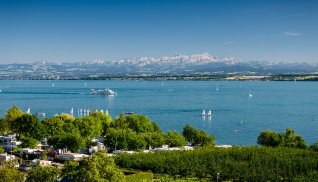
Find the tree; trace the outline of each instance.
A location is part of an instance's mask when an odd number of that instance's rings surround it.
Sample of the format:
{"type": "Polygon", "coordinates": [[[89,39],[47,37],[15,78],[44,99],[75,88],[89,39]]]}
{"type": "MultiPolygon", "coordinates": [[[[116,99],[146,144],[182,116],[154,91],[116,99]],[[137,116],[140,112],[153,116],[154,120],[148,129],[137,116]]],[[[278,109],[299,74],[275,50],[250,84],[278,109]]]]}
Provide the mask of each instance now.
{"type": "Polygon", "coordinates": [[[39,166],[37,166],[28,172],[27,179],[26,177],[26,182],[53,182],[57,180],[59,176],[61,171],[58,168],[50,166],[44,167],[37,165],[39,166]]]}
{"type": "Polygon", "coordinates": [[[79,149],[83,149],[85,146],[85,141],[81,136],[79,132],[80,131],[74,130],[71,132],[63,132],[62,134],[53,136],[49,138],[48,139],[48,143],[49,145],[53,145],[55,149],[59,149],[66,148],[71,151],[74,152],[78,151],[79,149]]]}
{"type": "Polygon", "coordinates": [[[168,131],[167,135],[166,136],[166,143],[171,147],[180,147],[185,145],[186,143],[186,141],[184,137],[177,132],[175,131],[168,131]]]}
{"type": "Polygon", "coordinates": [[[88,140],[91,140],[94,136],[98,137],[101,136],[102,130],[102,125],[100,120],[94,117],[90,116],[86,116],[82,118],[76,118],[74,122],[73,122],[75,126],[76,127],[78,128],[80,132],[82,137],[88,140]]]}
{"type": "Polygon", "coordinates": [[[10,129],[8,122],[4,119],[0,118],[0,134],[2,134],[7,133],[10,129]]]}
{"type": "Polygon", "coordinates": [[[276,147],[280,145],[281,145],[281,137],[276,132],[268,130],[264,130],[266,131],[262,131],[258,137],[257,142],[260,145],[271,147],[276,147]]]}
{"type": "Polygon", "coordinates": [[[78,162],[70,161],[66,162],[65,166],[63,170],[63,174],[64,178],[69,179],[72,181],[87,181],[94,182],[119,181],[117,182],[125,181],[125,177],[123,173],[116,166],[113,158],[107,156],[106,154],[102,153],[96,153],[89,158],[85,158],[78,162]]]}
{"type": "Polygon", "coordinates": [[[11,122],[15,121],[15,120],[23,115],[23,113],[17,106],[13,106],[13,107],[9,109],[6,113],[5,117],[5,121],[7,122],[10,127],[12,127],[13,123],[11,122]]]}
{"type": "Polygon", "coordinates": [[[89,113],[91,114],[89,115],[101,121],[102,129],[102,135],[105,136],[106,134],[106,130],[110,127],[112,120],[111,116],[109,114],[105,113],[104,113],[98,111],[96,112],[89,113]]]}
{"type": "Polygon", "coordinates": [[[8,161],[1,165],[0,170],[0,182],[23,182],[24,180],[24,173],[21,172],[14,166],[18,164],[17,161],[13,160],[15,161],[8,161]]]}
{"type": "Polygon", "coordinates": [[[38,143],[39,142],[35,139],[28,137],[23,137],[19,139],[21,140],[20,141],[23,143],[20,145],[20,147],[25,148],[36,148],[38,143]]]}
{"type": "Polygon", "coordinates": [[[138,134],[131,130],[127,130],[126,133],[127,142],[128,146],[128,150],[138,150],[145,149],[145,148],[147,144],[143,135],[138,134]]]}
{"type": "Polygon", "coordinates": [[[125,129],[121,129],[109,128],[107,131],[104,143],[108,147],[112,150],[125,149],[129,148],[128,147],[128,143],[127,132],[125,129]]]}
{"type": "Polygon", "coordinates": [[[46,129],[47,133],[47,135],[51,136],[58,135],[63,131],[63,126],[65,123],[63,119],[64,118],[58,117],[54,117],[52,118],[47,118],[42,121],[42,122],[46,129]]]}
{"type": "Polygon", "coordinates": [[[214,142],[214,137],[213,135],[209,136],[207,135],[205,131],[201,130],[197,133],[194,143],[195,145],[208,146],[214,145],[213,140],[214,142]]]}
{"type": "Polygon", "coordinates": [[[0,145],[0,154],[6,153],[5,152],[4,148],[0,145]]]}
{"type": "Polygon", "coordinates": [[[165,144],[165,137],[163,133],[161,132],[154,132],[150,133],[147,133],[145,137],[146,143],[147,141],[147,145],[148,147],[150,146],[155,148],[160,147],[165,144]]]}
{"type": "Polygon", "coordinates": [[[21,135],[39,140],[43,139],[45,135],[45,128],[41,122],[40,122],[36,116],[28,114],[23,114],[22,116],[17,118],[13,121],[12,122],[12,131],[16,133],[21,135]]]}
{"type": "Polygon", "coordinates": [[[268,130],[262,131],[258,137],[258,139],[257,143],[264,146],[269,146],[274,147],[278,146],[289,147],[302,148],[306,148],[307,146],[302,136],[296,134],[295,130],[288,128],[287,128],[285,133],[279,133],[279,134],[273,131],[268,130]]]}
{"type": "Polygon", "coordinates": [[[197,137],[198,131],[194,128],[188,124],[186,124],[183,129],[182,135],[184,136],[189,143],[194,144],[195,141],[197,137]]]}
{"type": "Polygon", "coordinates": [[[306,148],[307,146],[302,136],[296,134],[296,131],[290,128],[287,128],[285,134],[283,135],[282,146],[291,147],[302,148],[306,148]]]}
{"type": "Polygon", "coordinates": [[[317,152],[318,150],[318,141],[316,142],[312,145],[311,144],[310,148],[317,152]]]}

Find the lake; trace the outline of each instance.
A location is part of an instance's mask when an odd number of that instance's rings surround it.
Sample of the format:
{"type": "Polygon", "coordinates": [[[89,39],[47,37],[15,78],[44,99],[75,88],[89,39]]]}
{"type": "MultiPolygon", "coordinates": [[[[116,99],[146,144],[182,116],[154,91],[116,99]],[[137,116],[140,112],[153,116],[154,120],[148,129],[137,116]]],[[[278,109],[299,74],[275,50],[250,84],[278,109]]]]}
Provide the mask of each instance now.
{"type": "Polygon", "coordinates": [[[258,81],[145,81],[90,81],[78,80],[74,81],[52,80],[31,81],[19,80],[0,80],[0,112],[3,116],[7,109],[15,105],[25,111],[30,107],[32,113],[45,112],[46,116],[50,117],[57,113],[69,113],[72,107],[76,116],[79,108],[94,110],[107,109],[113,118],[124,112],[133,112],[146,115],[152,120],[157,122],[163,131],[172,130],[182,131],[183,126],[188,123],[197,128],[215,135],[217,144],[245,145],[255,145],[260,131],[266,129],[284,132],[287,127],[293,128],[298,133],[303,136],[308,144],[312,144],[318,140],[318,82],[278,82],[268,81],[264,82],[258,81]],[[102,96],[90,95],[91,89],[103,89],[109,88],[117,92],[117,96],[102,96]],[[210,108],[214,117],[200,117],[203,109],[207,112],[210,108]]]}

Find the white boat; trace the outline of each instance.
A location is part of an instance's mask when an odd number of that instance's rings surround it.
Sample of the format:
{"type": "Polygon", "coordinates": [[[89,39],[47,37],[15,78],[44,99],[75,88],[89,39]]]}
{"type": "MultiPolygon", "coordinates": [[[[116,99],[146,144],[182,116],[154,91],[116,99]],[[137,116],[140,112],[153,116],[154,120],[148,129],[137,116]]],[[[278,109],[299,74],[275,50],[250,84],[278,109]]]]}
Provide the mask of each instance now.
{"type": "Polygon", "coordinates": [[[38,116],[45,117],[46,115],[47,114],[43,112],[39,112],[35,114],[38,116]]]}
{"type": "Polygon", "coordinates": [[[209,110],[207,115],[210,116],[212,116],[212,114],[211,110],[209,110]]]}
{"type": "Polygon", "coordinates": [[[117,95],[115,94],[117,93],[112,90],[108,88],[103,90],[102,89],[96,90],[92,89],[92,92],[89,94],[94,95],[117,95]]]}
{"type": "Polygon", "coordinates": [[[252,98],[250,97],[252,97],[254,96],[250,93],[249,92],[248,97],[252,98]]]}
{"type": "Polygon", "coordinates": [[[70,115],[74,116],[72,115],[74,115],[74,111],[73,106],[70,111],[70,115]]]}
{"type": "Polygon", "coordinates": [[[205,110],[203,110],[201,116],[205,116],[206,114],[205,115],[205,110]]]}
{"type": "Polygon", "coordinates": [[[219,88],[217,84],[216,92],[217,91],[219,91],[219,88]]]}
{"type": "Polygon", "coordinates": [[[29,107],[28,110],[26,112],[27,114],[31,114],[31,111],[29,107]]]}

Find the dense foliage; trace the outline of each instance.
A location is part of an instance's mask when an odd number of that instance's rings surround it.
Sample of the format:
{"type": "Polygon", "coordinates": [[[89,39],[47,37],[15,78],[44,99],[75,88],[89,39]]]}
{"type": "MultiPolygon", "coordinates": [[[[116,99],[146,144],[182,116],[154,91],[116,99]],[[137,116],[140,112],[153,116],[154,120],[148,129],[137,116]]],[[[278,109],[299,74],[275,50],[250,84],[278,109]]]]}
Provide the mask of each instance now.
{"type": "Polygon", "coordinates": [[[23,182],[24,180],[24,173],[20,172],[16,167],[14,167],[17,163],[17,161],[8,161],[10,162],[6,162],[2,164],[1,163],[0,172],[0,182],[23,182]]]}
{"type": "Polygon", "coordinates": [[[52,182],[59,178],[60,173],[60,169],[56,168],[57,167],[45,166],[47,167],[36,166],[36,167],[29,171],[25,182],[52,182]]]}
{"type": "Polygon", "coordinates": [[[278,146],[291,147],[302,148],[306,148],[307,146],[302,136],[296,134],[295,130],[293,130],[289,128],[287,128],[285,133],[277,133],[274,131],[266,130],[261,132],[259,136],[258,137],[257,143],[264,146],[276,147],[278,146]]]}
{"type": "Polygon", "coordinates": [[[208,136],[206,132],[203,130],[198,130],[194,128],[188,124],[186,124],[183,129],[183,130],[182,134],[191,145],[209,146],[214,145],[214,141],[215,137],[212,135],[208,136]]]}
{"type": "Polygon", "coordinates": [[[75,161],[70,161],[66,163],[62,173],[65,179],[68,179],[72,181],[78,181],[78,182],[82,181],[97,182],[117,181],[115,182],[125,181],[125,177],[123,173],[118,169],[114,162],[113,158],[109,157],[104,153],[97,153],[93,155],[93,156],[85,158],[79,162],[75,161]]]}
{"type": "Polygon", "coordinates": [[[306,176],[308,174],[315,174],[317,177],[318,167],[318,153],[308,150],[289,148],[245,147],[235,147],[230,149],[214,148],[204,148],[192,151],[177,151],[153,153],[146,154],[142,153],[131,155],[124,154],[116,156],[115,160],[117,165],[123,168],[127,168],[145,171],[151,170],[153,173],[166,174],[173,176],[179,175],[187,177],[194,177],[215,179],[217,173],[220,173],[221,180],[250,181],[290,181],[295,178],[306,176]]]}

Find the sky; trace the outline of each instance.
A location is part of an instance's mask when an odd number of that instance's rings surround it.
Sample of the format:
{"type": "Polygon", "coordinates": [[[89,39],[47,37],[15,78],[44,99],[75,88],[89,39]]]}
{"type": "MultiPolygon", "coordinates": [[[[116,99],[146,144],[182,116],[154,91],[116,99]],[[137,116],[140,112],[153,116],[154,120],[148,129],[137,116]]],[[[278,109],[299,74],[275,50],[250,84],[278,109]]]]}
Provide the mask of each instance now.
{"type": "Polygon", "coordinates": [[[67,62],[99,60],[114,60],[145,56],[153,57],[168,56],[179,54],[193,54],[207,52],[214,56],[222,57],[233,56],[241,60],[300,62],[318,63],[318,0],[146,0],[54,0],[0,0],[0,64],[33,62],[46,60],[52,62],[67,62]]]}

